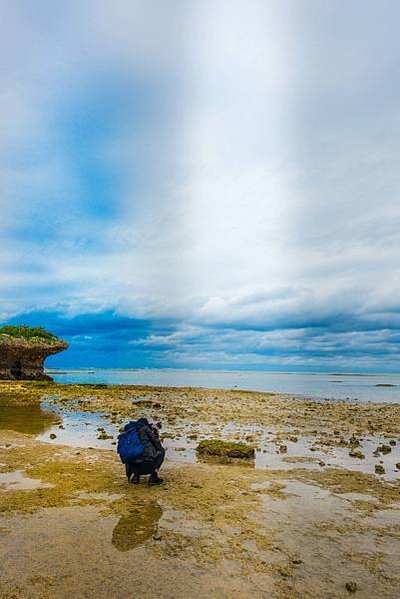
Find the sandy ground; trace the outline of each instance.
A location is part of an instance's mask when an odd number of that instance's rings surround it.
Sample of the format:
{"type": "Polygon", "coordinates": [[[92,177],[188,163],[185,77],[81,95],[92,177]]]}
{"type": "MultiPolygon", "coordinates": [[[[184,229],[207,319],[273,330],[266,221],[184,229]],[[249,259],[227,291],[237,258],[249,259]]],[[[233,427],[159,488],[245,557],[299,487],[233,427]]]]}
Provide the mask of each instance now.
{"type": "MultiPolygon", "coordinates": [[[[181,388],[66,386],[46,384],[1,383],[0,392],[0,596],[10,598],[46,598],[143,596],[164,598],[203,597],[366,597],[400,598],[399,560],[400,556],[400,406],[300,400],[272,394],[181,388]],[[129,485],[112,443],[122,422],[143,415],[163,422],[168,458],[162,470],[167,484],[157,488],[129,485]],[[233,460],[229,463],[198,461],[194,446],[204,437],[252,442],[257,450],[255,464],[233,460]],[[74,434],[67,418],[84,412],[91,447],[73,446],[74,434]],[[381,475],[374,472],[377,466],[385,470],[381,475]],[[102,426],[90,418],[102,418],[102,426]],[[33,415],[26,423],[26,413],[33,415]]],[[[81,436],[83,426],[71,421],[81,436]]]]}

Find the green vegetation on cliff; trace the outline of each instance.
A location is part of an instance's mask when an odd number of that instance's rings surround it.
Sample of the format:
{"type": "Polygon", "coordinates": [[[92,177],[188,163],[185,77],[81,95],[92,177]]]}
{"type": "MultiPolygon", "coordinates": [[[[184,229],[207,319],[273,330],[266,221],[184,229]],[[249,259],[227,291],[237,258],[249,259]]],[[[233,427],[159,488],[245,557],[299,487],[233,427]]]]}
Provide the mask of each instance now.
{"type": "Polygon", "coordinates": [[[55,335],[47,331],[41,327],[31,327],[24,325],[18,325],[14,326],[10,325],[5,325],[0,328],[0,338],[5,337],[16,339],[22,339],[34,343],[55,343],[61,340],[55,335]]]}

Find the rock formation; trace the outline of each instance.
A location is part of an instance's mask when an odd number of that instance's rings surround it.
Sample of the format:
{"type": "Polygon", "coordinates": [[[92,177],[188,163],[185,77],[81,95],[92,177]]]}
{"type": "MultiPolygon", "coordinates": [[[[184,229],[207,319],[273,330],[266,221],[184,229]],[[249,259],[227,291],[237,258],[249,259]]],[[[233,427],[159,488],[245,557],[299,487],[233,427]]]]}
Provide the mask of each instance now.
{"type": "Polygon", "coordinates": [[[0,380],[45,380],[50,381],[53,379],[44,373],[44,360],[49,356],[61,352],[69,347],[68,343],[57,338],[49,334],[43,338],[37,336],[29,338],[29,335],[19,337],[14,335],[4,334],[0,328],[0,380]]]}

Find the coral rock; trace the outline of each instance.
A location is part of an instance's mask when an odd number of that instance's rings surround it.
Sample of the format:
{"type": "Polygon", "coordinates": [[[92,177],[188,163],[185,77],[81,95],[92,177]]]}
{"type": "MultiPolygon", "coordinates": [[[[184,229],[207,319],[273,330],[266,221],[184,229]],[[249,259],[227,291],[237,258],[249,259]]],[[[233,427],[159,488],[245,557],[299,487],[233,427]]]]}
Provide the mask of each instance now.
{"type": "Polygon", "coordinates": [[[58,353],[68,348],[68,343],[56,338],[52,339],[36,340],[34,341],[20,337],[15,337],[9,336],[0,332],[0,380],[44,380],[50,381],[53,379],[44,373],[44,362],[47,357],[58,353]]]}

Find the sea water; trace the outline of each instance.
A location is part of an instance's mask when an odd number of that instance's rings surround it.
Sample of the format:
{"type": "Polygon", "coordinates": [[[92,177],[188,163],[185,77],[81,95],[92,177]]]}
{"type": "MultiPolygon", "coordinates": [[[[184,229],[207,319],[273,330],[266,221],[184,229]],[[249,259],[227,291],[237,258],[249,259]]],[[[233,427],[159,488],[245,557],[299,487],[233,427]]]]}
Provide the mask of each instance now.
{"type": "Polygon", "coordinates": [[[369,402],[381,402],[400,403],[400,375],[362,374],[285,373],[244,371],[218,371],[171,369],[95,369],[59,371],[53,369],[49,372],[57,383],[99,383],[111,385],[135,385],[201,387],[219,389],[235,389],[257,391],[286,393],[299,397],[322,399],[330,399],[369,402]]]}

